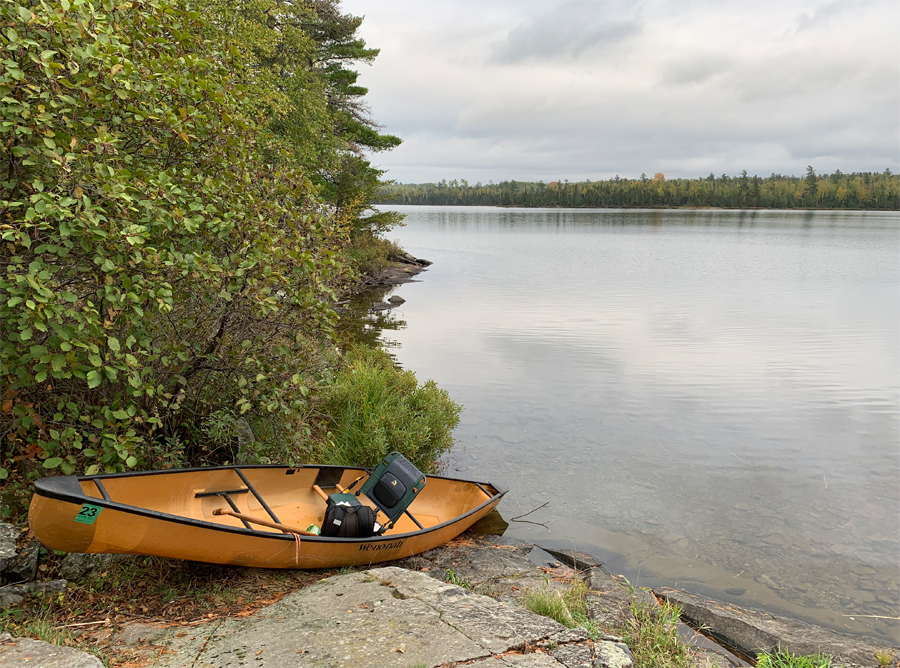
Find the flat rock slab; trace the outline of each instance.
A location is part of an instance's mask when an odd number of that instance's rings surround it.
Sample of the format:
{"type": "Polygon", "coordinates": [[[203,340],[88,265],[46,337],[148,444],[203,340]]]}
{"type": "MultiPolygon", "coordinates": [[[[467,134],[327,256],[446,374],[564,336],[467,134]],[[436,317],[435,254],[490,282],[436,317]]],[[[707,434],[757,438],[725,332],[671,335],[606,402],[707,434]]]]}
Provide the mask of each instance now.
{"type": "Polygon", "coordinates": [[[643,589],[629,587],[627,580],[613,576],[602,567],[595,567],[590,569],[588,578],[589,593],[586,603],[589,617],[602,629],[609,631],[626,627],[632,619],[631,605],[633,598],[655,607],[655,601],[649,592],[643,589]]]}
{"type": "Polygon", "coordinates": [[[487,659],[507,665],[562,667],[583,666],[583,656],[570,665],[542,652],[502,656],[510,651],[517,652],[554,637],[588,647],[583,635],[572,633],[557,622],[417,572],[394,567],[386,567],[329,578],[289,596],[250,617],[212,622],[166,638],[157,665],[169,668],[236,668],[243,665],[258,668],[292,668],[296,666],[345,666],[399,668],[422,665],[431,667],[487,659]]]}
{"type": "Polygon", "coordinates": [[[97,657],[82,651],[71,648],[61,647],[46,642],[25,638],[19,638],[13,637],[9,634],[1,634],[0,639],[0,668],[103,668],[103,664],[97,657]]]}
{"type": "Polygon", "coordinates": [[[523,598],[529,591],[562,590],[569,587],[568,579],[576,575],[576,571],[558,561],[553,568],[550,564],[539,566],[529,557],[535,549],[533,544],[514,542],[496,536],[466,534],[461,538],[413,557],[396,562],[398,566],[412,570],[427,572],[439,579],[447,579],[451,572],[456,581],[468,584],[476,593],[485,594],[506,602],[523,598]]]}
{"type": "Polygon", "coordinates": [[[741,653],[752,656],[762,652],[775,652],[786,649],[793,653],[804,655],[826,654],[833,657],[838,665],[842,664],[846,668],[868,668],[879,665],[874,652],[897,650],[870,637],[847,635],[787,618],[748,608],[743,608],[672,589],[662,588],[654,591],[659,596],[682,607],[682,616],[741,653]]]}

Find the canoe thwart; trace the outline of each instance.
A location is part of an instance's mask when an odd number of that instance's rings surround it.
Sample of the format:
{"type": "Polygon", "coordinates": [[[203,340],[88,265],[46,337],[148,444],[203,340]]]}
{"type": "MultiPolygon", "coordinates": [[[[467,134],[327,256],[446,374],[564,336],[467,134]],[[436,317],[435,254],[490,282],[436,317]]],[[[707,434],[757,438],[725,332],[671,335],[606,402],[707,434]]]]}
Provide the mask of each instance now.
{"type": "Polygon", "coordinates": [[[406,510],[405,513],[419,528],[420,530],[424,529],[423,525],[420,523],[418,519],[409,512],[409,510],[406,510]]]}
{"type": "Polygon", "coordinates": [[[199,492],[195,494],[195,498],[212,497],[210,496],[230,495],[246,493],[250,491],[247,487],[242,489],[225,490],[215,491],[209,491],[199,492]]]}
{"type": "Polygon", "coordinates": [[[234,470],[267,513],[272,519],[275,522],[281,524],[280,520],[255,488],[250,482],[240,468],[235,467],[234,470]]]}
{"type": "Polygon", "coordinates": [[[112,501],[105,487],[102,482],[98,479],[94,478],[93,481],[95,485],[100,493],[103,499],[107,501],[112,501]]]}
{"type": "MultiPolygon", "coordinates": [[[[219,492],[215,495],[224,499],[235,513],[239,513],[240,511],[238,507],[235,503],[230,497],[228,492],[219,492]]],[[[252,530],[254,530],[252,526],[245,520],[241,520],[245,528],[252,530]]]]}

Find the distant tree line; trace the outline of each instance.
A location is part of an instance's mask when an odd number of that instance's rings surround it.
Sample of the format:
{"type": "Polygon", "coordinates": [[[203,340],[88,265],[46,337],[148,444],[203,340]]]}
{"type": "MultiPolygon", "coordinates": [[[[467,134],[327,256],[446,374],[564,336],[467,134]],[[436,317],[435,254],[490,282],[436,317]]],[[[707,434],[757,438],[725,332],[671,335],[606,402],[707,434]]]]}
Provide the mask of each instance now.
{"type": "Polygon", "coordinates": [[[675,207],[862,209],[882,209],[897,210],[900,206],[900,177],[887,168],[883,173],[866,172],[819,174],[810,166],[803,177],[772,174],[768,177],[750,176],[746,170],[736,177],[710,174],[706,177],[691,179],[668,179],[660,172],[649,178],[643,173],[639,179],[613,178],[608,180],[575,182],[564,180],[549,183],[509,181],[471,185],[465,180],[442,181],[438,183],[385,185],[375,198],[378,203],[436,205],[477,205],[539,207],[595,207],[600,208],[675,207]]]}

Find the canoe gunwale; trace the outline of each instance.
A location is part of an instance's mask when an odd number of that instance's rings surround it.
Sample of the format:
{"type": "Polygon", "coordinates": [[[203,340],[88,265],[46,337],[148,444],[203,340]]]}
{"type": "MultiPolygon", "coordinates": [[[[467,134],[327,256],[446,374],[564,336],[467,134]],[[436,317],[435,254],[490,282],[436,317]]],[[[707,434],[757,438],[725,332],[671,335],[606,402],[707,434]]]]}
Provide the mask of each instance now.
{"type": "MultiPolygon", "coordinates": [[[[152,475],[161,475],[213,470],[259,469],[312,469],[335,468],[364,471],[364,467],[336,466],[331,465],[291,467],[280,465],[250,465],[242,466],[197,467],[188,469],[173,469],[165,471],[136,472],[90,476],[55,476],[36,480],[34,495],[77,505],[88,503],[99,507],[195,527],[255,537],[294,541],[296,535],[289,533],[277,533],[231,526],[194,518],[171,514],[116,502],[109,499],[89,496],[81,489],[80,481],[101,481],[105,479],[152,475]]],[[[498,492],[465,513],[431,527],[401,534],[365,537],[345,537],[303,536],[304,542],[347,544],[388,542],[428,534],[459,522],[489,505],[497,503],[509,490],[505,487],[482,481],[440,476],[430,476],[452,481],[491,486],[498,492]]]]}

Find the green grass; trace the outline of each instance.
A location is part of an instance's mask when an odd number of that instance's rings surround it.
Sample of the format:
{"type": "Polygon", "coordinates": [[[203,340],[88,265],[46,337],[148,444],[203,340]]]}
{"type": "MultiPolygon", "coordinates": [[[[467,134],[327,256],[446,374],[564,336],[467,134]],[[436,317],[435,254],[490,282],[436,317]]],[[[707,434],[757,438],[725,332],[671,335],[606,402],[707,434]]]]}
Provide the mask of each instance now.
{"type": "Polygon", "coordinates": [[[568,628],[583,627],[593,641],[600,637],[600,630],[596,625],[587,615],[585,599],[589,588],[581,579],[576,577],[572,581],[568,589],[559,591],[552,591],[546,585],[539,591],[529,593],[524,600],[524,605],[533,612],[554,619],[568,628]]]}
{"type": "Polygon", "coordinates": [[[376,466],[391,451],[401,452],[424,473],[432,473],[440,456],[453,446],[452,430],[458,424],[461,407],[451,400],[447,392],[438,388],[432,380],[419,384],[413,372],[396,369],[392,358],[383,350],[357,345],[346,354],[345,363],[330,387],[325,389],[320,410],[329,422],[329,435],[321,453],[321,464],[376,466]]]}
{"type": "Polygon", "coordinates": [[[448,582],[466,589],[472,590],[473,588],[471,582],[467,580],[461,578],[457,575],[455,571],[451,569],[446,569],[447,582],[448,582]]]}
{"type": "Polygon", "coordinates": [[[803,656],[796,654],[792,654],[787,650],[783,650],[775,654],[763,653],[757,656],[757,668],[832,668],[832,662],[830,658],[823,655],[813,656],[803,656]]]}
{"type": "Polygon", "coordinates": [[[658,605],[632,598],[631,606],[632,618],[629,624],[620,631],[622,635],[635,657],[637,666],[651,666],[655,668],[687,668],[693,664],[693,655],[689,645],[680,638],[676,627],[680,617],[680,608],[665,602],[658,605]]]}

